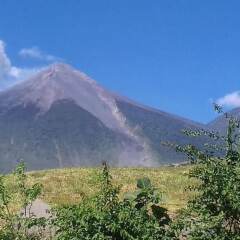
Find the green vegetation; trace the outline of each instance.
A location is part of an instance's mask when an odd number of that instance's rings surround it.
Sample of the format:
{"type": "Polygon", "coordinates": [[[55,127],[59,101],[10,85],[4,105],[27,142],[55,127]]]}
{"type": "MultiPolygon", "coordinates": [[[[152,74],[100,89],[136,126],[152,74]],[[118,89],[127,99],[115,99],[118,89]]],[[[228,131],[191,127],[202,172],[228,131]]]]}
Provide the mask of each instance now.
{"type": "MultiPolygon", "coordinates": [[[[207,149],[203,151],[198,149],[193,145],[181,146],[175,146],[177,150],[186,153],[191,161],[195,165],[189,174],[189,177],[199,180],[198,184],[190,187],[199,193],[196,196],[188,201],[187,207],[182,210],[170,226],[169,231],[170,239],[183,239],[181,238],[196,240],[214,239],[223,240],[240,240],[240,136],[239,132],[240,126],[240,121],[232,116],[225,114],[228,124],[227,132],[226,136],[222,136],[217,133],[202,130],[196,131],[185,131],[186,134],[196,136],[205,135],[213,139],[219,145],[206,145],[207,149]],[[225,154],[215,154],[213,149],[220,151],[225,154]]],[[[216,105],[216,110],[222,113],[222,109],[216,105]]]]}
{"type": "Polygon", "coordinates": [[[47,221],[45,218],[35,218],[35,216],[31,215],[28,206],[31,206],[34,201],[40,196],[42,189],[42,185],[37,183],[28,187],[27,180],[27,176],[25,172],[25,165],[21,162],[16,168],[13,176],[14,180],[14,184],[15,188],[11,189],[6,183],[4,176],[0,176],[0,240],[18,240],[43,239],[43,234],[47,221]],[[22,211],[21,212],[16,212],[13,207],[16,203],[16,196],[22,211]],[[34,226],[35,230],[31,231],[34,226]]]}
{"type": "Polygon", "coordinates": [[[146,178],[139,179],[137,182],[137,191],[127,194],[124,199],[120,200],[119,197],[119,187],[112,184],[112,179],[108,168],[106,164],[104,164],[100,182],[100,191],[93,197],[85,199],[82,203],[72,206],[68,206],[61,208],[56,211],[56,219],[54,220],[54,224],[58,230],[57,231],[57,239],[61,240],[78,239],[87,239],[110,240],[114,239],[118,240],[125,239],[153,240],[162,239],[166,232],[166,228],[165,226],[169,224],[170,220],[166,209],[160,206],[161,202],[161,197],[151,183],[150,179],[146,178]]]}

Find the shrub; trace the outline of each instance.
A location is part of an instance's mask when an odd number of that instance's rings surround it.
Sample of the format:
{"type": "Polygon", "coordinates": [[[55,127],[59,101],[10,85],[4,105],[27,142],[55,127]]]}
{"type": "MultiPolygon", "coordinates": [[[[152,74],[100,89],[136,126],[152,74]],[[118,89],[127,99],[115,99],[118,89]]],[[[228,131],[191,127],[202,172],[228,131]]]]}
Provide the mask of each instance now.
{"type": "Polygon", "coordinates": [[[10,190],[6,183],[6,176],[2,175],[0,177],[0,225],[1,223],[0,232],[0,240],[30,240],[43,239],[42,233],[40,230],[45,227],[46,223],[46,219],[43,218],[39,219],[35,218],[35,216],[29,216],[27,209],[37,198],[41,193],[43,187],[39,184],[35,184],[29,187],[27,185],[27,176],[25,172],[25,166],[23,162],[16,166],[14,173],[16,183],[14,189],[10,190]],[[14,198],[16,194],[20,203],[20,206],[23,210],[23,214],[19,214],[12,210],[12,206],[16,205],[16,202],[14,198]],[[34,227],[35,231],[31,231],[34,227]]]}
{"type": "MultiPolygon", "coordinates": [[[[239,141],[239,124],[238,120],[230,116],[226,115],[228,122],[227,136],[221,136],[217,133],[207,131],[203,130],[199,131],[185,131],[185,134],[197,136],[204,134],[214,139],[220,147],[216,147],[216,145],[208,146],[207,150],[200,150],[191,145],[183,146],[175,146],[177,150],[187,154],[191,162],[195,164],[189,175],[190,178],[194,178],[198,180],[199,184],[191,187],[190,189],[198,191],[198,195],[188,202],[187,208],[182,211],[178,218],[171,226],[171,230],[169,233],[169,239],[177,239],[181,238],[190,239],[240,239],[240,164],[239,141]],[[213,148],[218,150],[225,154],[214,154],[213,148]]],[[[216,107],[219,111],[221,109],[216,107]]]]}
{"type": "Polygon", "coordinates": [[[163,239],[165,234],[165,226],[170,220],[165,209],[158,206],[160,199],[152,185],[149,179],[143,179],[138,181],[138,191],[127,195],[124,200],[119,200],[119,187],[112,186],[111,176],[108,168],[106,164],[104,164],[101,176],[101,187],[99,192],[94,198],[86,199],[78,205],[62,207],[57,210],[55,224],[57,227],[57,239],[61,240],[80,239],[105,239],[123,240],[134,239],[143,239],[148,240],[163,239]]]}

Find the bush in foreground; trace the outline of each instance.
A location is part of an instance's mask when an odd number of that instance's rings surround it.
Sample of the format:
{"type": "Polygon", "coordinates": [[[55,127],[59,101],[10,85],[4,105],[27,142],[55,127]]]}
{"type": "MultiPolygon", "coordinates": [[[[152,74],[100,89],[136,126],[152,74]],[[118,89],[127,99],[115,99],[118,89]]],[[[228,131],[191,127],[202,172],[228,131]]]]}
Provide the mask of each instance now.
{"type": "Polygon", "coordinates": [[[175,146],[177,150],[187,154],[191,162],[195,164],[189,175],[190,178],[195,178],[200,183],[190,188],[198,193],[193,199],[188,202],[186,209],[183,209],[181,213],[171,226],[169,233],[169,239],[176,239],[203,240],[207,239],[228,240],[235,240],[240,239],[240,175],[239,130],[240,125],[238,120],[230,116],[226,115],[228,123],[227,136],[220,136],[219,134],[202,130],[200,131],[185,131],[186,134],[191,135],[198,136],[203,134],[211,137],[218,146],[214,145],[208,146],[207,150],[201,151],[194,146],[190,145],[184,147],[180,146],[175,146]],[[214,154],[213,149],[217,149],[219,154],[214,154]],[[218,151],[225,153],[222,157],[218,151]]]}
{"type": "Polygon", "coordinates": [[[29,216],[29,208],[32,204],[40,195],[43,187],[39,184],[35,184],[31,186],[27,186],[27,176],[25,172],[25,167],[24,163],[20,163],[16,168],[13,175],[15,181],[13,190],[11,191],[7,185],[6,176],[0,176],[0,240],[32,240],[43,239],[44,235],[43,231],[46,225],[47,221],[45,218],[36,218],[32,215],[29,216]],[[23,212],[22,214],[13,210],[13,206],[16,206],[16,195],[20,206],[23,212]]]}
{"type": "Polygon", "coordinates": [[[86,199],[78,205],[64,207],[57,210],[55,224],[58,230],[57,233],[57,239],[61,240],[78,239],[105,239],[117,240],[132,239],[143,239],[147,240],[164,239],[166,227],[170,220],[165,209],[159,206],[160,198],[151,184],[150,180],[145,178],[138,181],[138,190],[134,193],[127,194],[123,201],[118,198],[119,188],[112,185],[111,178],[108,167],[105,163],[101,177],[101,188],[98,194],[94,197],[90,199],[86,199]]]}

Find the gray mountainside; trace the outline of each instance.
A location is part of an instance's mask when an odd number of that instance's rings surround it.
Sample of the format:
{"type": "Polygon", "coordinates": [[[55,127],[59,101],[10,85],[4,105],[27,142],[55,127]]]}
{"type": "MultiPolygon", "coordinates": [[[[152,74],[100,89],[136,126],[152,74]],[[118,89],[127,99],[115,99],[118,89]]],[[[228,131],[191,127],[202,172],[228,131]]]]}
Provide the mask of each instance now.
{"type": "MultiPolygon", "coordinates": [[[[221,134],[225,135],[227,130],[228,121],[224,115],[221,115],[214,120],[208,124],[208,128],[210,128],[221,133],[221,134]]],[[[240,108],[235,108],[227,113],[229,117],[230,116],[231,116],[237,119],[240,119],[240,108]]]]}
{"type": "MultiPolygon", "coordinates": [[[[107,91],[86,75],[65,64],[54,64],[31,78],[5,91],[0,93],[0,150],[1,154],[0,163],[0,172],[9,171],[21,158],[27,163],[27,167],[31,170],[53,168],[79,166],[98,166],[104,159],[114,166],[157,166],[161,164],[176,163],[184,160],[183,156],[168,148],[161,146],[161,141],[169,141],[182,144],[189,143],[189,137],[185,137],[181,132],[182,129],[189,129],[204,128],[205,126],[158,110],[147,107],[107,91]]],[[[193,138],[192,143],[199,145],[201,140],[193,138]]]]}

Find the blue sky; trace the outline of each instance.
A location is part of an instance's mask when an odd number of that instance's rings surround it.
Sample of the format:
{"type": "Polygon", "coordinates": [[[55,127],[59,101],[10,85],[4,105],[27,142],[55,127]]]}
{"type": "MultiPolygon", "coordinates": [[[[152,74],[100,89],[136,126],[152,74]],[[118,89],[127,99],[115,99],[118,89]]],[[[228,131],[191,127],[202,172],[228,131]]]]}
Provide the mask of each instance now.
{"type": "Polygon", "coordinates": [[[240,49],[240,0],[203,0],[199,1],[185,0],[70,0],[33,0],[1,0],[0,13],[0,85],[2,89],[14,81],[20,80],[32,74],[41,67],[60,60],[64,61],[83,71],[107,88],[151,106],[198,121],[207,122],[216,116],[212,111],[211,100],[218,101],[229,108],[240,106],[240,49]]]}

